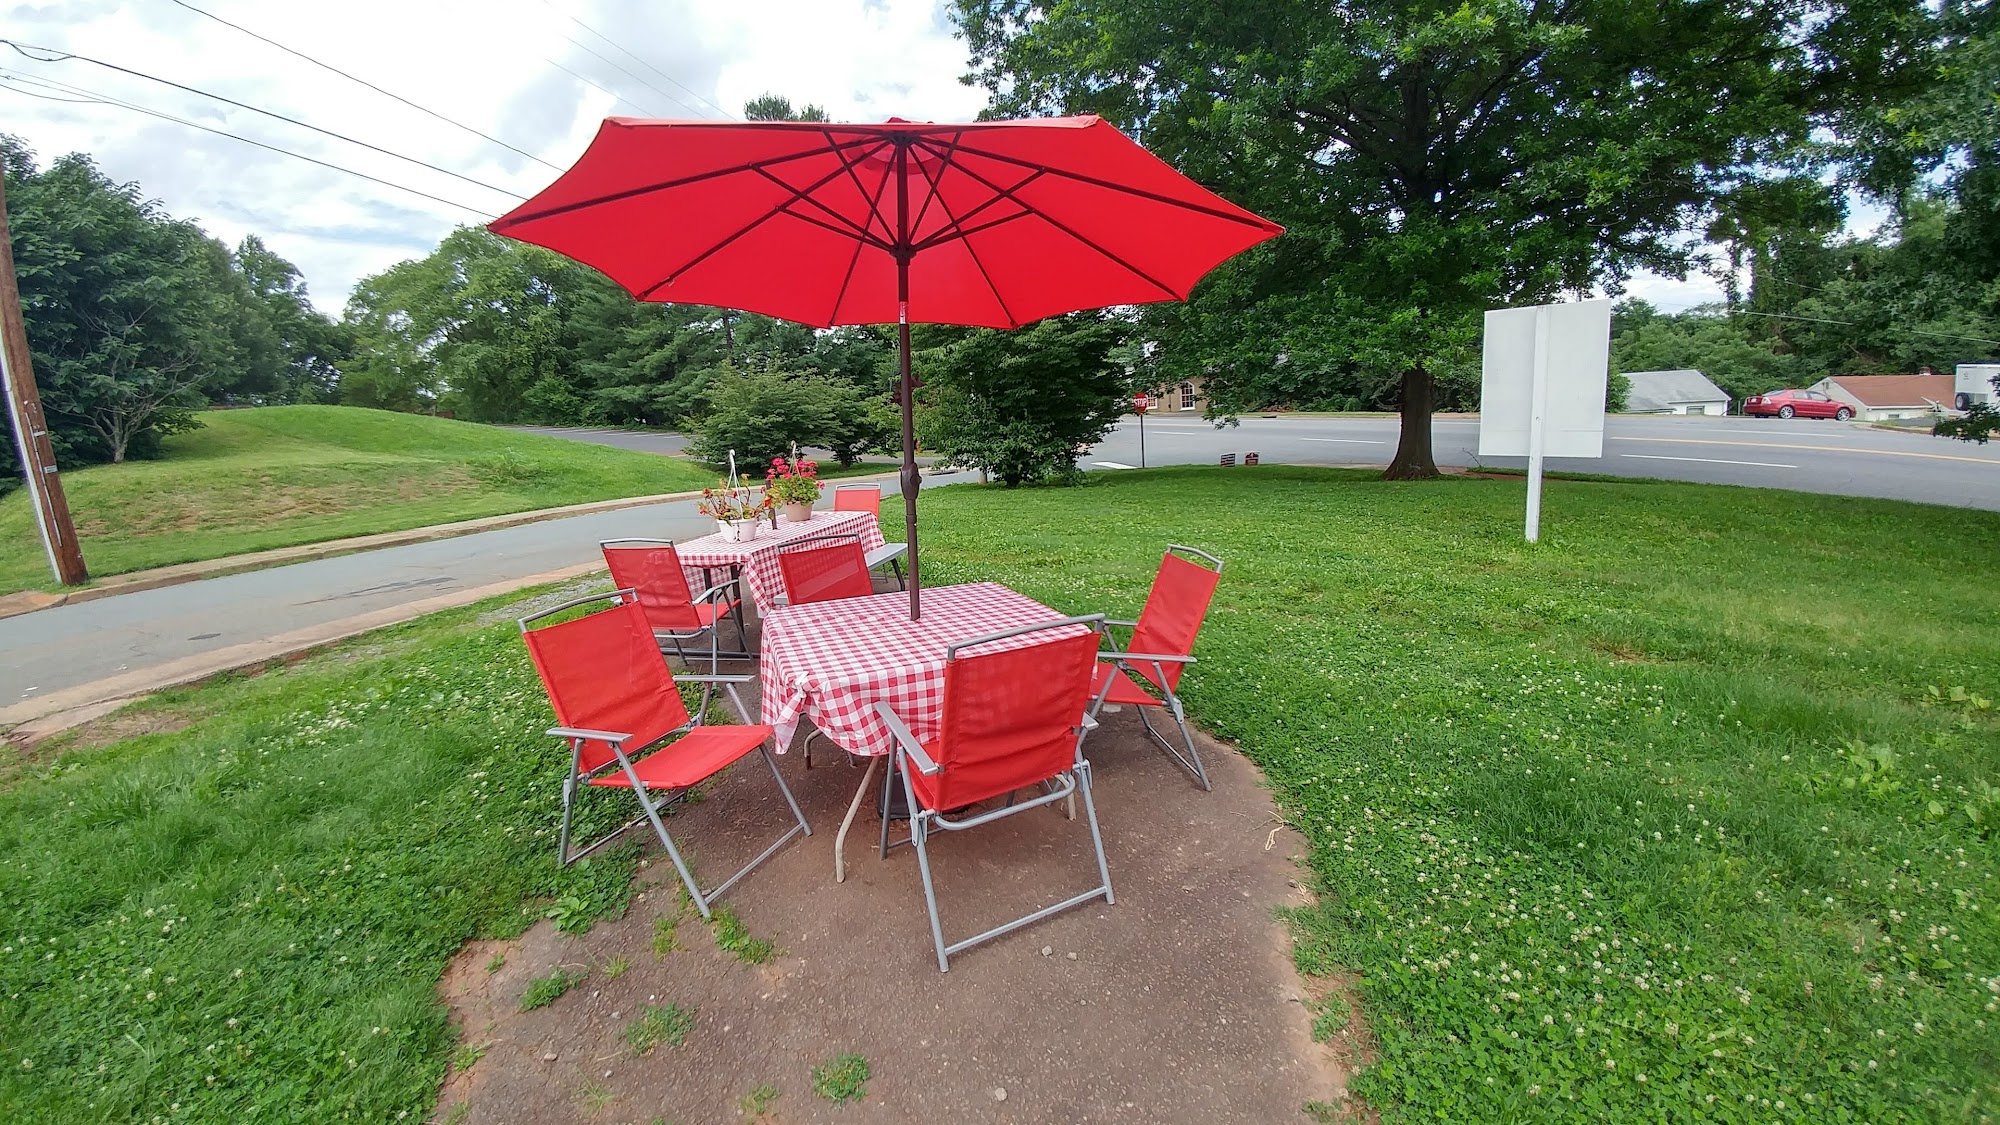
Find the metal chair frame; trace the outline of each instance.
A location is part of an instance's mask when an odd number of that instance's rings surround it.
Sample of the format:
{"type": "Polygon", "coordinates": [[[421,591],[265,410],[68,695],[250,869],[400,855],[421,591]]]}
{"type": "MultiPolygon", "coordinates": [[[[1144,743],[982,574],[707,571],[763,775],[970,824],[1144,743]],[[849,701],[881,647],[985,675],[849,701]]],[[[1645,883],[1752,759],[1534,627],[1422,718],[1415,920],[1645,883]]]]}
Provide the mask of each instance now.
{"type": "MultiPolygon", "coordinates": [[[[720,660],[757,660],[757,654],[749,650],[747,634],[740,607],[741,600],[740,575],[733,574],[727,580],[714,584],[690,598],[690,607],[699,606],[734,591],[736,604],[719,613],[712,624],[689,631],[654,629],[653,634],[663,653],[671,646],[685,667],[694,666],[682,642],[696,640],[706,633],[709,639],[709,665],[711,674],[718,674],[720,660]],[[739,647],[735,650],[719,650],[720,623],[725,618],[733,622],[739,638],[739,647]]],[[[626,545],[642,545],[646,547],[674,547],[673,540],[642,537],[625,537],[600,541],[600,552],[606,554],[608,564],[608,552],[626,545]]],[[[706,580],[711,580],[712,567],[700,567],[706,580]]]]}
{"type": "MultiPolygon", "coordinates": [[[[1100,653],[1099,659],[1113,663],[1115,671],[1093,699],[1090,714],[1094,719],[1100,712],[1119,674],[1137,673],[1137,679],[1158,689],[1163,697],[1151,705],[1167,709],[1181,734],[1182,747],[1176,747],[1151,723],[1148,705],[1135,705],[1146,733],[1173,759],[1192,774],[1205,791],[1212,791],[1212,784],[1191,734],[1184,708],[1166,674],[1166,664],[1186,665],[1197,662],[1191,654],[1140,653],[1121,650],[1109,626],[1136,629],[1138,622],[1106,618],[1104,636],[1112,651],[1100,653]],[[1149,665],[1152,675],[1148,675],[1136,665],[1149,665]]],[[[1197,556],[1213,564],[1214,573],[1220,576],[1224,567],[1223,560],[1201,549],[1170,543],[1166,552],[1197,556]]]]}
{"type": "MultiPolygon", "coordinates": [[[[668,854],[686,890],[703,918],[710,917],[712,902],[796,836],[811,836],[811,829],[769,750],[769,739],[757,748],[797,822],[739,871],[704,893],[664,823],[663,816],[694,792],[699,782],[671,793],[656,803],[652,795],[655,791],[637,776],[636,762],[671,745],[674,739],[703,725],[716,686],[723,686],[743,724],[752,725],[737,686],[753,680],[749,675],[685,674],[670,676],[675,683],[703,683],[700,706],[689,721],[628,752],[627,744],[636,736],[628,733],[559,726],[548,729],[547,735],[568,741],[572,758],[563,788],[563,814],[559,835],[559,859],[565,867],[599,850],[642,823],[649,823],[668,854]],[[643,812],[580,850],[570,850],[574,805],[579,786],[615,770],[622,771],[643,812]],[[604,744],[615,756],[592,770],[583,770],[581,760],[583,745],[593,741],[604,744]]],[[[637,601],[637,591],[627,588],[604,594],[587,595],[517,620],[524,636],[533,622],[609,597],[616,605],[637,601]]]]}
{"type": "MultiPolygon", "coordinates": [[[[958,820],[920,802],[908,772],[912,766],[927,776],[943,772],[889,703],[877,703],[874,709],[896,741],[890,776],[900,776],[911,813],[911,838],[917,854],[930,924],[940,971],[948,972],[950,955],[1022,928],[1063,911],[1102,897],[1107,904],[1116,903],[1092,794],[1090,764],[1081,751],[1084,737],[1099,724],[1087,713],[1079,716],[1073,764],[1043,782],[1044,795],[1016,804],[1013,792],[1003,806],[958,820]],[[946,944],[936,898],[927,844],[932,830],[963,831],[1036,808],[1067,801],[1080,792],[1100,878],[1097,886],[968,938],[946,944]]],[[[1005,630],[953,644],[947,648],[946,661],[949,665],[963,649],[1046,630],[1084,624],[1101,634],[1104,621],[1102,614],[1066,618],[1005,630]]],[[[887,820],[883,818],[886,857],[887,820]]]]}
{"type": "MultiPolygon", "coordinates": [[[[866,560],[871,571],[879,569],[885,564],[889,566],[897,582],[898,589],[907,589],[907,584],[900,560],[907,554],[907,543],[885,543],[882,547],[866,552],[866,560]]],[[[841,509],[840,496],[842,492],[874,492],[877,501],[871,508],[879,517],[879,506],[882,490],[878,485],[837,485],[834,491],[834,507],[835,511],[856,509],[841,509]]]]}

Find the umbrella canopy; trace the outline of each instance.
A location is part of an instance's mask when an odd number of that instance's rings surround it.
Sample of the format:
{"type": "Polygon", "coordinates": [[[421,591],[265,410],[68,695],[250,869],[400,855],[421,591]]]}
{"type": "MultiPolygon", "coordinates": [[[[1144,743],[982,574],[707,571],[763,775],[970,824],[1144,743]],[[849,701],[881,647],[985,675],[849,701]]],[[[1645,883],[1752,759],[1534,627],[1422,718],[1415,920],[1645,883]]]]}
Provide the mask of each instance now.
{"type": "Polygon", "coordinates": [[[954,124],[665,121],[609,117],[584,155],[552,185],[491,224],[493,232],[555,250],[597,268],[641,300],[727,306],[820,326],[898,322],[911,617],[919,615],[916,490],[908,325],[913,322],[1012,328],[1043,317],[1087,308],[1182,299],[1218,263],[1283,229],[1201,188],[1099,118],[1086,116],[954,124]]]}

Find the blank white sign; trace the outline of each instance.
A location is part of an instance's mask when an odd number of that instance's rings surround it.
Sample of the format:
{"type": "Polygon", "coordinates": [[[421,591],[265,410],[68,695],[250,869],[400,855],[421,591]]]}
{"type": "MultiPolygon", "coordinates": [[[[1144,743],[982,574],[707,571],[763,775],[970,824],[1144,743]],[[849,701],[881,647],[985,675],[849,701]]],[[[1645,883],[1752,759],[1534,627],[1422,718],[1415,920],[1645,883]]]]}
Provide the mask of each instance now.
{"type": "Polygon", "coordinates": [[[1544,408],[1543,455],[1553,457],[1596,458],[1602,456],[1611,300],[1598,300],[1489,311],[1485,314],[1479,455],[1529,457],[1533,396],[1537,317],[1546,309],[1550,318],[1544,408]]]}

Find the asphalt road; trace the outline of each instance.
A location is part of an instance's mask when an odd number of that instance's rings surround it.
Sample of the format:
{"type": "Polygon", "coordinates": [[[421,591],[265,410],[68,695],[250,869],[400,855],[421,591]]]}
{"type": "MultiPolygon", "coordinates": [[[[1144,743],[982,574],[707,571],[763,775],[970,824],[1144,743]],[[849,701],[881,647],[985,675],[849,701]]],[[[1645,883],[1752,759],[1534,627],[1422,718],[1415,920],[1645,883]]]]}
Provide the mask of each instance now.
{"type": "MultiPolygon", "coordinates": [[[[600,539],[636,535],[684,538],[704,533],[709,526],[688,501],[585,515],[235,575],[60,607],[0,621],[0,707],[141,669],[409,604],[593,562],[600,539]]],[[[2000,510],[2000,447],[1981,447],[1849,424],[1731,418],[1613,417],[1602,460],[1550,462],[1554,469],[1881,497],[2000,510]]],[[[1265,462],[1383,465],[1394,452],[1398,422],[1392,418],[1246,418],[1239,426],[1219,430],[1196,417],[1153,416],[1145,423],[1147,464],[1214,463],[1222,452],[1258,452],[1265,462]]],[[[1521,460],[1479,461],[1476,419],[1446,417],[1435,422],[1436,455],[1441,465],[1519,467],[1521,460]]],[[[1092,470],[1113,471],[1139,464],[1138,426],[1129,418],[1083,460],[1092,470]]],[[[654,452],[679,448],[677,435],[595,431],[543,431],[654,452]]],[[[927,485],[971,478],[959,475],[927,479],[927,485]]]]}
{"type": "MultiPolygon", "coordinates": [[[[1892,432],[1855,423],[1727,417],[1614,416],[1608,417],[1603,458],[1549,460],[1548,470],[1776,488],[2000,510],[2000,446],[1977,446],[1916,432],[1892,432]]],[[[1395,452],[1400,422],[1394,418],[1244,418],[1239,426],[1220,429],[1193,416],[1152,415],[1145,421],[1145,464],[1216,463],[1222,453],[1258,452],[1264,462],[1385,466],[1395,452]]],[[[1525,458],[1479,458],[1476,416],[1446,416],[1433,422],[1434,452],[1439,466],[1525,468],[1525,458]]],[[[1091,468],[1112,469],[1139,465],[1138,422],[1129,418],[1084,460],[1091,468]]]]}
{"type": "MultiPolygon", "coordinates": [[[[61,690],[317,626],[326,626],[399,606],[594,562],[602,540],[633,535],[682,539],[713,532],[714,524],[697,513],[692,500],[577,516],[232,575],[56,607],[0,620],[0,708],[61,690]]],[[[901,494],[896,480],[879,481],[886,496],[901,494]]],[[[936,478],[940,484],[974,478],[961,475],[936,478]]]]}
{"type": "MultiPolygon", "coordinates": [[[[2000,510],[2000,446],[1983,447],[1934,437],[1923,431],[1887,431],[1862,424],[1798,419],[1611,415],[1607,420],[1604,456],[1597,459],[1550,459],[1549,470],[1809,491],[2000,510]]],[[[1145,465],[1216,464],[1222,454],[1256,452],[1265,463],[1385,466],[1395,451],[1400,425],[1397,418],[1244,418],[1238,425],[1218,428],[1194,415],[1154,414],[1145,420],[1145,465]]],[[[1438,465],[1471,468],[1525,468],[1526,458],[1479,458],[1477,416],[1443,416],[1433,421],[1434,451],[1438,465]]],[[[680,435],[613,430],[522,428],[534,432],[649,452],[678,452],[686,443],[680,435]]],[[[1081,461],[1088,470],[1140,468],[1139,421],[1129,416],[1081,461]]]]}

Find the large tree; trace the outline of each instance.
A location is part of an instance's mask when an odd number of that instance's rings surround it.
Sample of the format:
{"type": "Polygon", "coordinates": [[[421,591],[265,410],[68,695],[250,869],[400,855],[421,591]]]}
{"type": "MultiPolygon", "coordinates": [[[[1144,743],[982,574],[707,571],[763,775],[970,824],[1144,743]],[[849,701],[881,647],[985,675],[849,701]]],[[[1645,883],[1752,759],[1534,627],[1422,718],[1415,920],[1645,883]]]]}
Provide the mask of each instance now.
{"type": "Polygon", "coordinates": [[[1815,128],[1837,125],[1842,104],[1896,79],[1925,18],[1921,0],[1761,3],[1744,0],[1391,0],[1318,4],[1292,0],[958,0],[957,19],[997,113],[1096,112],[1112,120],[1187,173],[1290,228],[1287,235],[1224,266],[1185,307],[1148,310],[1161,380],[1205,376],[1212,400],[1224,409],[1254,407],[1268,372],[1282,361],[1307,372],[1364,369],[1395,378],[1404,426],[1390,477],[1435,475],[1429,424],[1438,364],[1465,364],[1483,310],[1616,283],[1640,266],[1679,276],[1691,265],[1683,234],[1724,213],[1747,185],[1810,170],[1815,128]]]}
{"type": "Polygon", "coordinates": [[[31,152],[13,139],[0,137],[0,160],[4,160],[12,239],[33,366],[59,459],[69,465],[155,455],[160,435],[198,425],[193,413],[208,404],[208,390],[233,380],[255,379],[260,365],[276,365],[278,355],[268,318],[226,247],[189,222],[174,219],[132,183],[113,183],[83,154],[66,155],[37,171],[31,152]]]}

